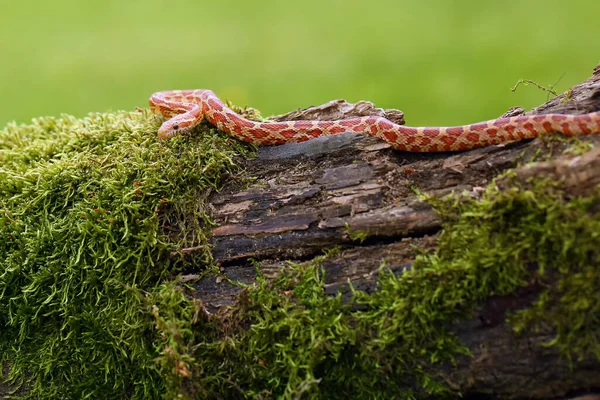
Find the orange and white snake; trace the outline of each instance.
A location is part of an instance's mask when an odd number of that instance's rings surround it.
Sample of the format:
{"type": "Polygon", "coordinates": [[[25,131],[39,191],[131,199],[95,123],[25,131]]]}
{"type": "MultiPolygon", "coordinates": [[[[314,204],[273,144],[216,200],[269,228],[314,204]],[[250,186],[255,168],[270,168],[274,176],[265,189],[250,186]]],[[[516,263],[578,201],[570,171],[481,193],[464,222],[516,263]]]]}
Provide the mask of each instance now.
{"type": "Polygon", "coordinates": [[[219,129],[243,141],[261,145],[272,145],[306,141],[317,137],[345,132],[366,133],[377,137],[389,143],[397,150],[416,152],[436,152],[464,150],[536,137],[542,134],[557,132],[569,136],[600,133],[600,111],[577,115],[552,114],[540,115],[530,115],[500,118],[474,124],[451,127],[408,127],[396,124],[385,118],[377,116],[360,117],[329,121],[311,121],[305,120],[282,122],[258,122],[245,119],[224,104],[211,90],[179,90],[159,92],[152,94],[149,101],[151,110],[170,119],[163,123],[158,132],[160,138],[167,139],[192,129],[205,119],[219,129]]]}

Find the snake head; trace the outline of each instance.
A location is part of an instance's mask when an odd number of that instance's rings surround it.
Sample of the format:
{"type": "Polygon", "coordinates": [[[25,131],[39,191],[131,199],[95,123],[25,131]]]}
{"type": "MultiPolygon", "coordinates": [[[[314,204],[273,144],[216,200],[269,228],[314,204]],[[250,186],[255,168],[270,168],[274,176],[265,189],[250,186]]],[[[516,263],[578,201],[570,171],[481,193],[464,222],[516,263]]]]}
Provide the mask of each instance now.
{"type": "Polygon", "coordinates": [[[186,114],[180,114],[168,120],[162,124],[158,131],[159,138],[164,139],[169,139],[175,136],[180,134],[189,132],[196,124],[195,119],[185,115],[186,114]]]}

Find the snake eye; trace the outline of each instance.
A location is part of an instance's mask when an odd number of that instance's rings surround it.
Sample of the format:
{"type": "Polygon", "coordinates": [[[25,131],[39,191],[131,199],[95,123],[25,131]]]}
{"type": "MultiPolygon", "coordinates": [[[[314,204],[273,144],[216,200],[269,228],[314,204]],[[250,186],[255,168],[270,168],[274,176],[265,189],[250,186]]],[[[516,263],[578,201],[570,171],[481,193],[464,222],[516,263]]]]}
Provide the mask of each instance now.
{"type": "Polygon", "coordinates": [[[179,129],[179,125],[178,124],[174,124],[172,128],[175,130],[179,129]]]}

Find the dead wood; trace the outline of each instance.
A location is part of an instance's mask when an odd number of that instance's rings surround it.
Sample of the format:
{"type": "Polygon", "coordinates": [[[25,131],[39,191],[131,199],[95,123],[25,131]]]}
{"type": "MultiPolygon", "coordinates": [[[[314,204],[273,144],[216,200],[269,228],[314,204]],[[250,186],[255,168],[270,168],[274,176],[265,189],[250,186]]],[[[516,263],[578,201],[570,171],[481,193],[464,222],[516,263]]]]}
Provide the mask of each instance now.
{"type": "MultiPolygon", "coordinates": [[[[369,136],[357,134],[344,134],[315,139],[304,143],[260,148],[256,159],[245,161],[245,176],[256,179],[250,184],[233,184],[211,197],[213,217],[218,224],[213,231],[213,255],[231,281],[251,283],[256,279],[253,260],[258,261],[264,276],[273,277],[286,265],[282,260],[306,261],[322,254],[324,249],[339,246],[343,250],[325,261],[326,292],[332,296],[340,292],[349,297],[347,280],[360,290],[373,292],[381,263],[396,273],[410,268],[415,258],[414,246],[424,251],[434,251],[443,222],[428,203],[419,200],[414,190],[436,196],[457,192],[476,197],[491,180],[507,169],[515,169],[516,181],[526,182],[533,177],[547,177],[563,183],[570,196],[585,195],[600,183],[600,134],[583,139],[596,147],[582,156],[564,155],[567,143],[538,139],[456,153],[406,153],[392,150],[389,145],[369,136]],[[520,166],[536,157],[541,148],[547,156],[543,162],[520,166]],[[352,237],[351,232],[368,232],[366,240],[361,242],[352,237]]],[[[550,327],[517,335],[505,321],[507,312],[532,304],[540,290],[531,286],[508,297],[490,296],[471,317],[450,327],[473,355],[458,358],[456,366],[440,365],[433,372],[466,398],[511,399],[545,399],[574,397],[595,390],[600,392],[600,362],[592,357],[570,363],[559,355],[556,349],[542,345],[555,336],[550,327]]],[[[531,113],[583,113],[600,109],[600,64],[590,79],[531,111],[531,113]]],[[[337,99],[324,105],[296,111],[276,118],[277,120],[316,119],[329,120],[355,116],[380,115],[404,124],[402,111],[377,109],[369,101],[352,104],[337,99]]],[[[196,281],[201,271],[189,270],[179,280],[195,287],[195,295],[213,312],[235,302],[241,289],[224,280],[209,276],[196,281]]],[[[0,383],[0,399],[8,394],[10,387],[0,383]]],[[[516,107],[503,115],[519,115],[524,110],[516,107]]],[[[183,249],[188,254],[202,249],[183,249]]],[[[499,186],[511,184],[500,180],[499,186]]]]}
{"type": "MultiPolygon", "coordinates": [[[[492,179],[508,169],[515,169],[517,181],[526,182],[532,177],[546,177],[565,182],[566,191],[574,196],[587,194],[600,183],[600,134],[584,138],[596,147],[582,156],[563,154],[567,143],[543,138],[462,152],[420,154],[399,152],[375,138],[358,134],[345,134],[320,138],[303,143],[261,148],[256,159],[245,161],[245,175],[257,179],[245,187],[230,186],[212,197],[213,215],[218,225],[213,232],[214,257],[222,265],[224,273],[234,281],[250,283],[256,278],[250,259],[258,261],[265,276],[274,276],[286,265],[281,260],[307,261],[334,246],[340,246],[343,250],[325,262],[327,293],[346,291],[348,278],[359,290],[374,291],[379,268],[383,261],[395,272],[410,267],[415,257],[413,245],[427,251],[434,251],[442,221],[429,204],[418,199],[413,189],[435,196],[456,192],[476,197],[492,179]],[[368,232],[368,238],[362,243],[352,238],[350,232],[368,232]],[[522,166],[536,157],[541,148],[546,161],[522,166]]],[[[600,388],[600,362],[594,358],[577,361],[572,366],[553,349],[541,345],[553,337],[552,329],[516,335],[504,319],[508,311],[531,304],[539,291],[533,289],[507,298],[489,298],[476,315],[451,328],[469,348],[474,356],[461,358],[455,368],[445,366],[437,371],[450,386],[473,398],[562,398],[600,388]]],[[[590,79],[531,111],[531,113],[584,113],[600,109],[600,65],[590,79]]],[[[324,105],[296,111],[276,118],[280,120],[301,119],[338,119],[351,116],[382,115],[403,123],[403,115],[401,111],[377,109],[369,102],[351,104],[337,99],[324,105]]],[[[211,311],[233,303],[241,288],[208,276],[194,285],[198,295],[211,311]]],[[[523,109],[511,109],[505,115],[519,115],[523,109]]]]}

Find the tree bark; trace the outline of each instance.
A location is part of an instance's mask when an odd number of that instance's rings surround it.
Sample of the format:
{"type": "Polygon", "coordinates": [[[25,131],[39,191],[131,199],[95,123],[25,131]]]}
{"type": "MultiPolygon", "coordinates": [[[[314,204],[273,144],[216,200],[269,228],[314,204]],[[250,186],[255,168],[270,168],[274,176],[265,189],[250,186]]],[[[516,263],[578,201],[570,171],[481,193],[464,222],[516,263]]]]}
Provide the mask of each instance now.
{"type": "MultiPolygon", "coordinates": [[[[395,151],[387,144],[371,136],[356,134],[343,134],[316,139],[303,143],[260,148],[256,159],[245,161],[245,177],[257,178],[249,185],[232,184],[211,198],[214,220],[219,224],[213,231],[213,255],[231,281],[251,283],[257,278],[252,260],[259,261],[262,274],[274,278],[285,265],[284,260],[307,261],[321,254],[324,249],[339,246],[343,250],[323,262],[326,273],[326,292],[332,296],[340,292],[349,299],[348,279],[357,290],[375,291],[379,268],[384,260],[389,269],[399,272],[411,266],[415,257],[414,247],[430,252],[435,251],[442,221],[429,204],[418,199],[412,188],[433,196],[442,196],[454,192],[464,192],[475,196],[494,178],[507,169],[515,169],[516,179],[525,183],[529,178],[544,176],[563,183],[570,195],[587,195],[600,183],[600,134],[584,138],[596,148],[578,157],[561,154],[566,144],[546,141],[542,138],[457,153],[410,153],[395,151]],[[516,165],[534,157],[540,149],[551,147],[554,155],[546,161],[520,167],[516,165]],[[364,242],[353,239],[351,232],[369,232],[364,242]]],[[[522,290],[510,296],[488,298],[473,316],[453,326],[452,330],[471,352],[473,357],[459,357],[455,366],[442,365],[434,372],[467,398],[510,399],[547,399],[571,397],[595,391],[600,393],[600,360],[591,357],[568,364],[553,347],[542,346],[555,335],[551,328],[517,335],[505,321],[506,312],[531,304],[538,294],[535,290],[522,290]]],[[[532,114],[559,113],[582,113],[600,110],[600,64],[590,79],[531,111],[532,114]]],[[[304,119],[337,119],[353,116],[382,115],[403,124],[403,113],[397,110],[381,110],[366,102],[351,104],[341,101],[333,102],[280,116],[279,120],[304,119]]],[[[208,276],[198,281],[196,271],[189,271],[179,281],[190,282],[209,311],[218,311],[235,302],[241,289],[223,280],[208,276]]],[[[0,382],[0,399],[9,393],[10,387],[0,382]]],[[[518,115],[523,109],[511,109],[506,115],[518,115]]],[[[192,254],[196,249],[184,249],[192,254]]]]}
{"type": "MultiPolygon", "coordinates": [[[[436,196],[465,192],[475,196],[495,177],[506,170],[515,168],[517,180],[525,182],[532,177],[547,177],[564,183],[569,195],[587,195],[600,183],[600,134],[583,138],[596,147],[582,156],[564,155],[565,143],[549,142],[541,138],[457,153],[410,153],[395,151],[387,144],[373,137],[357,134],[343,134],[316,139],[302,143],[260,148],[256,159],[245,161],[245,175],[257,179],[243,188],[233,185],[212,196],[213,215],[218,225],[213,231],[213,253],[226,275],[234,281],[249,283],[255,280],[255,269],[251,259],[259,262],[262,273],[268,277],[276,275],[285,265],[281,260],[307,261],[336,245],[344,249],[324,263],[327,293],[334,295],[340,291],[349,297],[347,281],[351,280],[355,288],[371,292],[375,288],[378,271],[383,260],[392,271],[399,271],[411,265],[415,257],[413,245],[425,251],[434,251],[442,221],[428,203],[419,200],[411,188],[436,196]],[[517,165],[533,158],[541,148],[553,152],[549,160],[522,167],[517,165]],[[361,243],[351,238],[349,232],[368,232],[368,237],[361,243]]],[[[600,390],[600,362],[595,357],[577,361],[571,366],[554,348],[541,345],[553,337],[552,329],[516,334],[505,321],[506,312],[531,303],[536,297],[537,291],[526,291],[507,297],[490,297],[473,317],[454,326],[453,330],[472,353],[472,357],[461,357],[455,367],[441,367],[437,372],[451,387],[461,391],[468,398],[563,398],[600,390]]],[[[590,79],[531,111],[531,114],[562,113],[582,113],[600,110],[600,64],[590,79]]],[[[337,119],[351,116],[382,115],[403,123],[403,114],[396,110],[378,110],[366,101],[352,105],[341,100],[280,116],[279,120],[302,119],[337,119]]],[[[217,310],[234,303],[240,288],[208,276],[194,284],[197,293],[209,310],[217,310]]],[[[518,115],[523,109],[513,109],[507,114],[518,115]]],[[[185,281],[195,277],[191,273],[180,278],[185,281]]]]}

